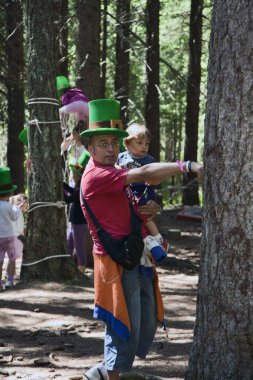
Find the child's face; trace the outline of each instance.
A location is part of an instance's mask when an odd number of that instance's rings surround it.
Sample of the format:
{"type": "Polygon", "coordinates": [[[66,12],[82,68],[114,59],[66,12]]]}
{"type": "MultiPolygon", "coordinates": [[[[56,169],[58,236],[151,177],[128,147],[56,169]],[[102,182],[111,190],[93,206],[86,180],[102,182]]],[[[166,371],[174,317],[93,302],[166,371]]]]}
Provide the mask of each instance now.
{"type": "Polygon", "coordinates": [[[127,149],[131,155],[135,156],[136,157],[145,157],[149,149],[150,140],[146,137],[138,138],[139,137],[136,138],[132,138],[131,140],[127,141],[127,149]]]}
{"type": "Polygon", "coordinates": [[[21,208],[22,212],[25,213],[27,212],[29,207],[28,202],[29,201],[24,201],[23,206],[21,208]]]}

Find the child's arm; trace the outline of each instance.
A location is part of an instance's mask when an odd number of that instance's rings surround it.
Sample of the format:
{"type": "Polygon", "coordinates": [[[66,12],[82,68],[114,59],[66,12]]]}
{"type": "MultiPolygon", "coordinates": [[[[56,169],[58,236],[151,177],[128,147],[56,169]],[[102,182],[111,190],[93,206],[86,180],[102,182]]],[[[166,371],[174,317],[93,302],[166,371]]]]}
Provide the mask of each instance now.
{"type": "Polygon", "coordinates": [[[146,228],[148,232],[151,236],[155,236],[159,234],[159,232],[156,225],[153,220],[149,220],[145,225],[146,228]]]}

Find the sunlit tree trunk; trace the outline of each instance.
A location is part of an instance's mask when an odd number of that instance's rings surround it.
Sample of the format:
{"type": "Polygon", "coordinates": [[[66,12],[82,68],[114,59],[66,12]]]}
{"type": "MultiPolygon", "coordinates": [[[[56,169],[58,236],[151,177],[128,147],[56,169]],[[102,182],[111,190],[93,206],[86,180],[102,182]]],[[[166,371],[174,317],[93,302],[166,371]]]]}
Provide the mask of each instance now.
{"type": "Polygon", "coordinates": [[[90,99],[101,98],[100,58],[100,0],[94,0],[90,1],[84,0],[77,0],[76,3],[77,30],[76,37],[76,54],[77,76],[76,85],[80,88],[87,94],[90,99]]]}
{"type": "Polygon", "coordinates": [[[252,24],[253,12],[252,2],[229,0],[215,0],[213,5],[212,28],[210,44],[210,55],[208,73],[207,108],[205,125],[204,172],[204,200],[205,206],[202,245],[202,254],[197,305],[196,324],[186,380],[251,380],[253,373],[253,306],[252,302],[253,290],[253,205],[252,198],[253,168],[253,122],[252,109],[253,87],[253,52],[252,48],[253,34],[252,24]]]}
{"type": "Polygon", "coordinates": [[[17,192],[24,192],[24,145],[19,141],[18,136],[24,126],[24,62],[23,39],[23,20],[22,1],[10,1],[12,0],[6,2],[7,28],[7,38],[6,43],[7,61],[8,69],[6,81],[7,91],[8,113],[8,132],[7,155],[7,163],[11,170],[12,177],[14,182],[18,187],[17,192]]]}
{"type": "MultiPolygon", "coordinates": [[[[29,180],[29,197],[30,211],[28,215],[27,232],[27,238],[24,255],[24,263],[30,263],[51,256],[66,254],[65,244],[66,238],[66,223],[65,208],[57,207],[57,202],[63,199],[61,162],[60,157],[61,129],[58,121],[58,106],[41,103],[41,98],[48,98],[54,100],[56,96],[55,83],[55,73],[53,19],[53,2],[49,0],[27,0],[28,31],[28,87],[30,120],[38,120],[39,124],[30,124],[28,138],[28,148],[30,161],[29,180]]],[[[61,280],[71,277],[70,264],[69,258],[56,258],[43,261],[36,265],[23,267],[22,274],[23,279],[39,278],[45,280],[61,280]]]]}
{"type": "MultiPolygon", "coordinates": [[[[203,0],[191,0],[190,26],[189,47],[189,61],[188,72],[187,95],[186,117],[185,124],[185,137],[184,160],[188,160],[197,161],[198,141],[199,106],[200,87],[201,75],[201,56],[202,34],[202,14],[203,0]]],[[[183,191],[183,204],[188,205],[194,205],[199,204],[198,185],[196,179],[196,175],[189,173],[186,175],[183,183],[185,187],[183,191]]]]}
{"type": "Polygon", "coordinates": [[[160,117],[159,100],[159,22],[160,0],[147,0],[146,19],[147,40],[146,73],[147,79],[145,105],[145,119],[147,128],[150,130],[152,138],[150,146],[150,154],[158,161],[160,161],[160,125],[159,121],[160,117]]]}
{"type": "Polygon", "coordinates": [[[115,79],[114,88],[115,94],[115,98],[120,101],[121,105],[121,116],[123,124],[126,128],[128,120],[128,112],[129,84],[129,72],[130,68],[129,53],[130,46],[129,41],[130,17],[130,0],[117,0],[117,10],[116,14],[117,22],[116,32],[117,30],[116,43],[116,56],[115,79]]]}

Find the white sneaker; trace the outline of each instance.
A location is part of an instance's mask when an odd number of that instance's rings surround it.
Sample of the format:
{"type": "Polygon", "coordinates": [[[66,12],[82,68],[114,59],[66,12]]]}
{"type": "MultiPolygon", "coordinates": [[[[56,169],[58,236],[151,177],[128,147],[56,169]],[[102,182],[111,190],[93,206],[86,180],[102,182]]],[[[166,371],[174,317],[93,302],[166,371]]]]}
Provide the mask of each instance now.
{"type": "Polygon", "coordinates": [[[84,377],[89,380],[108,380],[107,373],[107,371],[103,364],[100,364],[93,367],[88,371],[84,374],[84,377]]]}
{"type": "Polygon", "coordinates": [[[11,288],[15,286],[14,285],[13,282],[12,282],[8,280],[5,282],[5,289],[11,288]]]}

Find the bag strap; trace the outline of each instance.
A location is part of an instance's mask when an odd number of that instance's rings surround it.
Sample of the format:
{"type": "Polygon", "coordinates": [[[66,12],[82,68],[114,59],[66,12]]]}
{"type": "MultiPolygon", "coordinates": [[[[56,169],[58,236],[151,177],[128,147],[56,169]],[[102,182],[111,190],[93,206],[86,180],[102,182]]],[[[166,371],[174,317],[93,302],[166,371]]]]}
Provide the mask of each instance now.
{"type": "Polygon", "coordinates": [[[102,228],[100,224],[92,211],[87,202],[85,198],[84,197],[82,190],[80,189],[82,200],[84,204],[86,209],[90,216],[92,220],[92,221],[97,229],[97,230],[102,228]]]}
{"type": "MultiPolygon", "coordinates": [[[[141,229],[140,226],[141,224],[139,219],[134,210],[134,209],[133,205],[129,202],[129,205],[131,213],[131,223],[132,231],[137,231],[135,232],[141,233],[141,229]]],[[[102,227],[95,216],[83,195],[82,189],[80,189],[82,200],[85,206],[85,207],[91,218],[93,223],[97,229],[102,229],[102,227]]]]}

